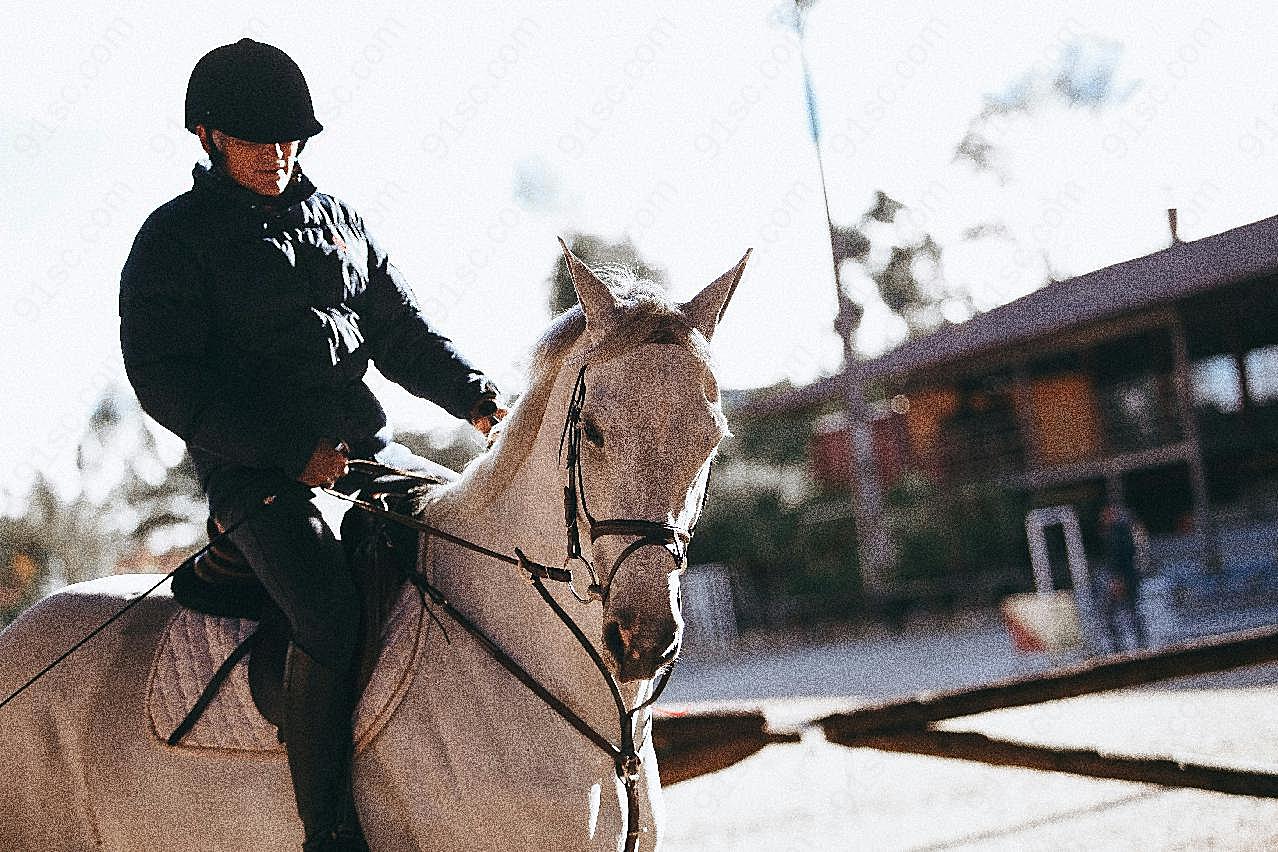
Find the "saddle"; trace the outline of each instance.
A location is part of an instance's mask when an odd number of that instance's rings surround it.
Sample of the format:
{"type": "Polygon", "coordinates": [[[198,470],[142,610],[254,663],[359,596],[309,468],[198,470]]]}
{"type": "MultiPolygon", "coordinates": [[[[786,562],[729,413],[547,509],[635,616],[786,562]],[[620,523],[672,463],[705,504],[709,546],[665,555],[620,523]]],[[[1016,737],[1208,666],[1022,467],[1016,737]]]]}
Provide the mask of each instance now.
{"type": "MultiPolygon", "coordinates": [[[[201,557],[180,567],[172,580],[172,596],[187,610],[175,616],[153,666],[150,696],[152,726],[169,745],[179,745],[197,725],[239,664],[247,658],[247,684],[252,706],[275,731],[276,744],[283,741],[279,725],[282,716],[285,659],[290,637],[288,623],[229,538],[220,538],[201,557]],[[172,685],[174,681],[190,681],[193,671],[206,672],[217,655],[226,654],[191,704],[188,684],[172,685]],[[188,709],[170,734],[160,729],[179,707],[188,709]],[[183,669],[182,647],[200,649],[183,669]]],[[[361,623],[357,690],[362,696],[368,688],[388,634],[407,630],[405,579],[416,569],[419,532],[353,506],[344,516],[339,533],[361,597],[361,623]]],[[[400,471],[371,463],[359,463],[373,479],[361,492],[361,497],[391,511],[415,517],[423,509],[430,491],[444,479],[400,471]]],[[[248,743],[232,738],[225,746],[260,749],[266,745],[251,737],[248,743]]],[[[235,684],[225,704],[248,704],[235,684]]],[[[212,517],[207,524],[211,540],[223,529],[212,517]]],[[[378,683],[378,693],[397,692],[395,684],[378,683]]],[[[373,704],[384,703],[384,694],[374,697],[373,704]]]]}

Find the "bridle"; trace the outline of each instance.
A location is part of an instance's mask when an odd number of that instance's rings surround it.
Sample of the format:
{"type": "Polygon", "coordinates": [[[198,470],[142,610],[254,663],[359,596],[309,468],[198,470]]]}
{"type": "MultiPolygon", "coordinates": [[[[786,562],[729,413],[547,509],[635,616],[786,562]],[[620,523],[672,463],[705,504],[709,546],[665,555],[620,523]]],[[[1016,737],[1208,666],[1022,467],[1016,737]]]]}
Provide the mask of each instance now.
{"type": "Polygon", "coordinates": [[[643,547],[656,545],[665,548],[674,560],[676,570],[681,570],[686,566],[687,546],[697,519],[690,528],[684,529],[665,522],[637,519],[614,519],[598,520],[592,515],[586,497],[581,449],[581,441],[585,428],[582,414],[586,392],[585,377],[588,362],[580,367],[571,397],[560,441],[560,456],[564,461],[567,479],[564,489],[564,512],[567,541],[567,564],[576,559],[585,564],[590,574],[589,598],[582,598],[570,584],[579,600],[599,599],[606,605],[612,583],[625,560],[643,547]],[[632,536],[638,537],[620,552],[602,584],[595,566],[582,553],[579,524],[580,515],[586,518],[591,544],[607,535],[632,536]]]}
{"type": "Polygon", "coordinates": [[[645,737],[636,744],[635,723],[638,715],[652,706],[664,691],[677,659],[677,653],[665,666],[648,698],[628,709],[617,681],[586,634],[544,585],[544,579],[566,583],[577,600],[585,604],[595,599],[606,604],[613,581],[627,558],[645,546],[662,546],[672,555],[675,572],[686,567],[687,546],[705,503],[707,488],[703,487],[699,508],[687,530],[664,522],[636,519],[594,519],[586,502],[580,441],[585,428],[582,413],[586,392],[586,362],[578,372],[562,432],[559,452],[568,479],[563,492],[567,551],[563,567],[544,566],[529,559],[516,547],[514,557],[482,546],[381,505],[326,488],[326,492],[370,512],[520,568],[528,574],[530,584],[576,639],[606,682],[619,717],[620,743],[614,744],[544,686],[445,597],[442,592],[416,570],[407,571],[407,578],[418,589],[424,609],[428,598],[470,634],[503,667],[587,739],[612,758],[617,776],[623,783],[627,799],[625,852],[634,852],[641,832],[636,818],[639,806],[638,787],[641,765],[638,754],[651,730],[651,712],[644,721],[645,737]],[[595,567],[582,553],[578,517],[586,517],[591,543],[606,535],[637,536],[619,553],[602,585],[595,567]],[[587,566],[592,580],[585,598],[577,592],[568,565],[577,559],[587,566]]]}

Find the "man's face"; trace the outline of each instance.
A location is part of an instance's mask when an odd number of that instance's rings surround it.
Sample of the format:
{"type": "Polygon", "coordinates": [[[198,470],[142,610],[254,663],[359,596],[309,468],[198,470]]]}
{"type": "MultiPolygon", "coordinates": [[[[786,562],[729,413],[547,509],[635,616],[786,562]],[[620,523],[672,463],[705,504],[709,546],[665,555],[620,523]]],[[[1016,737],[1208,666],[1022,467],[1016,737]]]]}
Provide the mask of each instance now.
{"type": "Polygon", "coordinates": [[[292,176],[299,144],[298,140],[269,143],[257,143],[236,138],[215,129],[209,131],[200,125],[197,130],[205,150],[209,150],[209,138],[224,155],[227,172],[236,182],[258,194],[266,196],[278,196],[286,188],[292,176]]]}

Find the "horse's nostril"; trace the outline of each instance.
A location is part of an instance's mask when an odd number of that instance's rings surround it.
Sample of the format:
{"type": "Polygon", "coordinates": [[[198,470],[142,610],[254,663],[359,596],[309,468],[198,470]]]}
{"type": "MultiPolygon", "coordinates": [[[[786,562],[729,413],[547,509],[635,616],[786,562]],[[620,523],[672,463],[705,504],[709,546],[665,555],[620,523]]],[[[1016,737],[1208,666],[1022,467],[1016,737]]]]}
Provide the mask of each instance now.
{"type": "Polygon", "coordinates": [[[606,646],[616,662],[620,665],[624,659],[624,646],[620,628],[618,622],[609,622],[604,629],[604,641],[606,646]]]}

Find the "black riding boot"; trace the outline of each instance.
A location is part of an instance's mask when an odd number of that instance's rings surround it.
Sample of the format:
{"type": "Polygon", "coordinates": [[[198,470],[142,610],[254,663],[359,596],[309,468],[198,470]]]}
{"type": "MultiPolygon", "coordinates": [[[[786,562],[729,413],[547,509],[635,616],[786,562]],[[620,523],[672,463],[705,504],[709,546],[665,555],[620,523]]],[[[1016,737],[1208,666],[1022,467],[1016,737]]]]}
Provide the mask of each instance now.
{"type": "Polygon", "coordinates": [[[351,774],[353,758],[352,715],[355,704],[353,679],[351,673],[335,671],[320,664],[295,645],[289,645],[283,729],[298,811],[305,830],[304,852],[368,852],[354,805],[351,774]]]}

